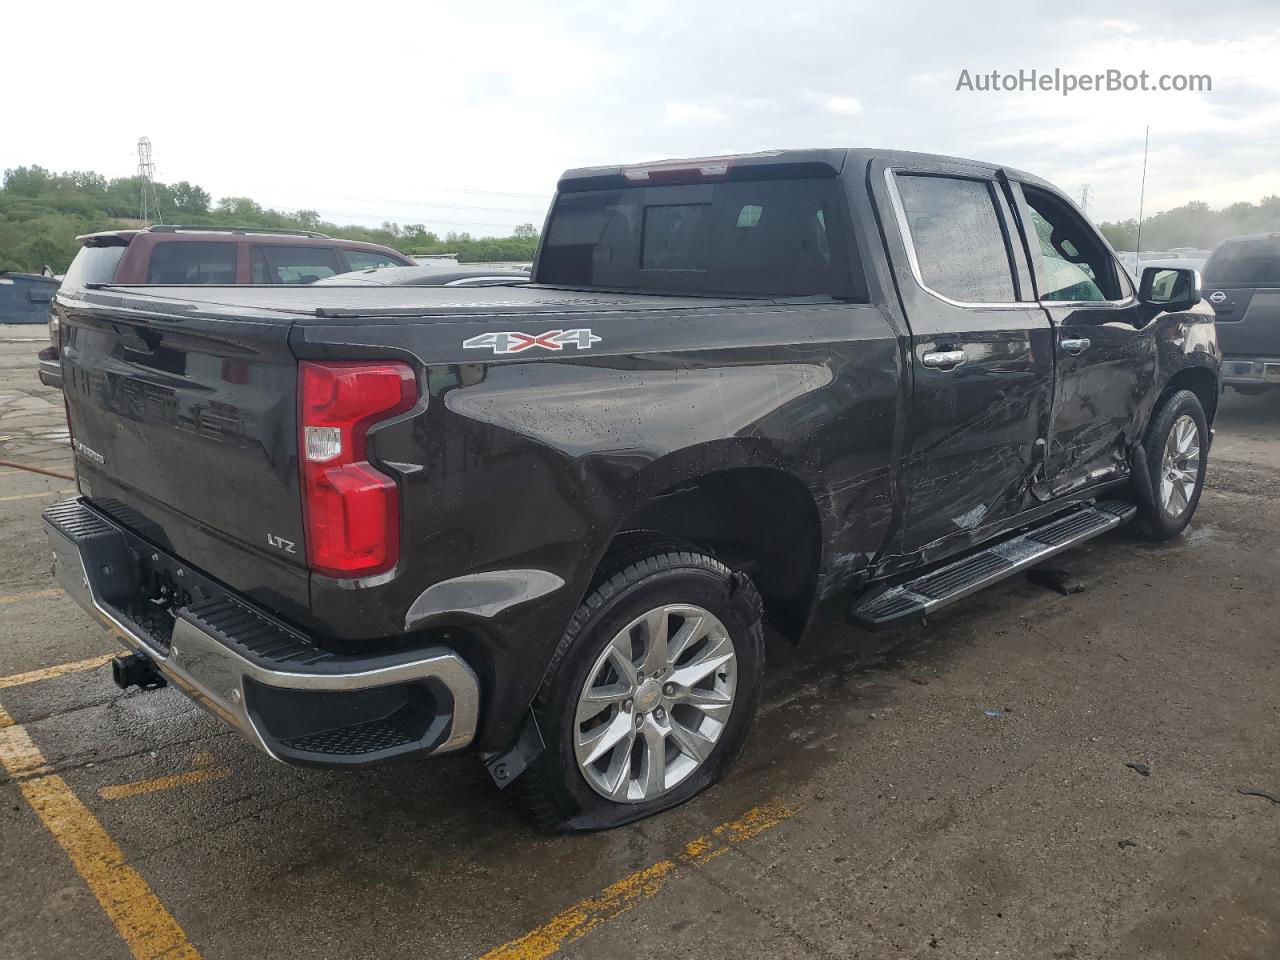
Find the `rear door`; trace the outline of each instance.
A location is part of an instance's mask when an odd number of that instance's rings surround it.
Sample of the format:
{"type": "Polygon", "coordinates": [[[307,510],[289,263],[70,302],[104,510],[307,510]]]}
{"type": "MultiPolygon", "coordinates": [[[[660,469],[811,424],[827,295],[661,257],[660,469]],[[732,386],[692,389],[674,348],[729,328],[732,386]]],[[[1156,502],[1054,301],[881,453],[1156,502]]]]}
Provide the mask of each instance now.
{"type": "Polygon", "coordinates": [[[1099,233],[1062,197],[1042,187],[1014,182],[1011,186],[1026,232],[1040,302],[1052,322],[1057,379],[1045,470],[1054,497],[1128,472],[1127,450],[1136,437],[1138,407],[1152,388],[1156,373],[1155,338],[1143,329],[1144,315],[1129,277],[1099,233]]]}
{"type": "MultiPolygon", "coordinates": [[[[1280,362],[1280,233],[1267,236],[1238,238],[1225,241],[1216,248],[1204,267],[1203,286],[1206,297],[1215,309],[1218,338],[1226,362],[1224,373],[1229,377],[1236,375],[1261,377],[1261,372],[1250,368],[1237,373],[1232,367],[1233,362],[1267,359],[1280,362]]],[[[1275,380],[1280,383],[1280,369],[1275,380]]]]}
{"type": "Polygon", "coordinates": [[[872,164],[872,191],[894,215],[885,228],[911,333],[912,398],[903,549],[942,553],[949,538],[968,538],[977,528],[1013,517],[1033,504],[1031,491],[1040,467],[1052,396],[1053,376],[1052,330],[1043,310],[1031,298],[1029,272],[1006,199],[995,181],[995,169],[976,164],[931,162],[905,168],[872,164]]]}

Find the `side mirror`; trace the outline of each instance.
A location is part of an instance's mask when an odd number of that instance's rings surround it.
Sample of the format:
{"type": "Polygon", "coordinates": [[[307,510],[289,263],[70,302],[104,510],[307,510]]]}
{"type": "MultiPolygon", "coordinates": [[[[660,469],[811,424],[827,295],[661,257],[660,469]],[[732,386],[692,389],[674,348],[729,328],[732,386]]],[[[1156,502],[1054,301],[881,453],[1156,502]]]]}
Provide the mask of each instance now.
{"type": "Polygon", "coordinates": [[[1193,269],[1177,268],[1147,267],[1142,272],[1139,290],[1139,299],[1144,303],[1165,310],[1184,310],[1196,305],[1202,301],[1202,290],[1199,272],[1193,269]]]}

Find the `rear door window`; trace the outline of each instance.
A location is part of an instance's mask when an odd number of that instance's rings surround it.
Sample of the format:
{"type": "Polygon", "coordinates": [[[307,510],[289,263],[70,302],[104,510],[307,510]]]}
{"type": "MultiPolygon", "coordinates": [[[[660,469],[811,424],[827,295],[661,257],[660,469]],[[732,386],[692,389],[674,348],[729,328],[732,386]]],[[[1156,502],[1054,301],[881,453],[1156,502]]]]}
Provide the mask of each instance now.
{"type": "Polygon", "coordinates": [[[237,244],[231,243],[192,241],[158,242],[152,250],[145,281],[150,284],[236,284],[237,244]]]}
{"type": "Polygon", "coordinates": [[[347,248],[342,249],[350,271],[354,271],[406,265],[404,261],[381,252],[347,248]]]}
{"type": "Polygon", "coordinates": [[[253,283],[266,284],[306,284],[343,272],[335,248],[323,247],[274,245],[254,245],[251,257],[253,283]]]}
{"type": "Polygon", "coordinates": [[[1225,242],[1214,251],[1204,268],[1204,282],[1206,286],[1280,287],[1280,235],[1276,236],[1225,242]]]}
{"type": "Polygon", "coordinates": [[[896,175],[896,180],[923,284],[933,292],[963,303],[1008,303],[1016,300],[1010,255],[995,203],[992,185],[989,181],[938,176],[896,175]]]}

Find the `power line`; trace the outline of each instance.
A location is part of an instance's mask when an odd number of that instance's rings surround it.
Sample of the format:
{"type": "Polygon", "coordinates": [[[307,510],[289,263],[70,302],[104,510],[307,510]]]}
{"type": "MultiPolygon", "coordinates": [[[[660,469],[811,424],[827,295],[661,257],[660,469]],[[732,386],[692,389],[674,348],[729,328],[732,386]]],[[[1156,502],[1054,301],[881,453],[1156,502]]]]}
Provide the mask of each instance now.
{"type": "Polygon", "coordinates": [[[539,215],[545,212],[547,204],[538,209],[520,208],[502,208],[462,204],[454,204],[420,201],[413,201],[331,195],[284,191],[269,191],[267,195],[305,197],[311,199],[326,199],[349,200],[361,203],[384,203],[398,207],[424,207],[461,210],[539,215]]]}
{"type": "MultiPolygon", "coordinates": [[[[324,220],[333,217],[352,217],[364,219],[404,223],[403,219],[394,219],[386,213],[376,213],[345,211],[323,209],[318,211],[324,220]]],[[[456,221],[432,217],[427,219],[429,223],[453,226],[469,226],[492,227],[510,229],[515,225],[509,221],[504,223],[467,221],[456,221]]],[[[278,211],[288,215],[289,211],[278,211]]]]}

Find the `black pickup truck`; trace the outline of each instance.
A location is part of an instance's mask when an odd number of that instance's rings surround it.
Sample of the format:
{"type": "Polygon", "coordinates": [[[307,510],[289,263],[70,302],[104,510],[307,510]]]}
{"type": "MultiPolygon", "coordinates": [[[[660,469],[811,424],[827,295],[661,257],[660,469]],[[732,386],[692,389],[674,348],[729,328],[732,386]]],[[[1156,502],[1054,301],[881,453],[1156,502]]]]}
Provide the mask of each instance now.
{"type": "Polygon", "coordinates": [[[176,685],[276,759],[335,768],[472,748],[501,786],[514,782],[540,824],[586,830],[632,821],[686,800],[723,775],[745,738],[762,685],[764,624],[798,639],[821,599],[843,597],[851,623],[869,630],[902,624],[1132,519],[1143,536],[1167,540],[1187,526],[1199,499],[1220,385],[1214,318],[1192,271],[1147,271],[1136,291],[1109,246],[1056,188],[1013,169],[930,155],[831,148],[569,171],[561,180],[529,285],[511,288],[90,286],[59,296],[61,358],[80,494],[44,514],[60,584],[133,648],[114,663],[120,685],[176,685]]]}

